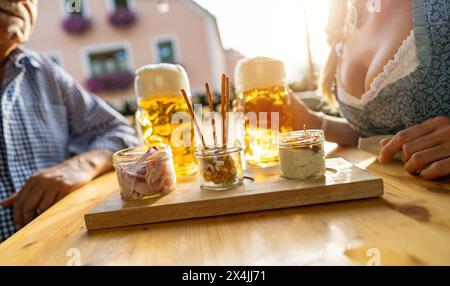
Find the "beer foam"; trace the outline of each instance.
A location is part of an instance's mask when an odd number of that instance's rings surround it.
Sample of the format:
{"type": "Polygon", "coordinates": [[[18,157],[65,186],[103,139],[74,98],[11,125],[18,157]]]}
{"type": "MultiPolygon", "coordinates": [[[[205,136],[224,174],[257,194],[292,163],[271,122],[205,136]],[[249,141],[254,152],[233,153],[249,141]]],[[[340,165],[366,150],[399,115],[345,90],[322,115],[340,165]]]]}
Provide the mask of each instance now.
{"type": "Polygon", "coordinates": [[[154,64],[150,65],[147,65],[140,68],[136,71],[135,78],[135,88],[138,98],[148,98],[153,96],[168,95],[181,95],[181,89],[185,89],[188,95],[190,92],[189,80],[186,72],[182,66],[171,64],[154,64]]]}
{"type": "Polygon", "coordinates": [[[280,85],[286,85],[286,76],[284,64],[282,61],[276,59],[265,57],[256,57],[240,60],[238,63],[235,70],[235,81],[237,92],[242,92],[254,89],[267,88],[280,85]]]}

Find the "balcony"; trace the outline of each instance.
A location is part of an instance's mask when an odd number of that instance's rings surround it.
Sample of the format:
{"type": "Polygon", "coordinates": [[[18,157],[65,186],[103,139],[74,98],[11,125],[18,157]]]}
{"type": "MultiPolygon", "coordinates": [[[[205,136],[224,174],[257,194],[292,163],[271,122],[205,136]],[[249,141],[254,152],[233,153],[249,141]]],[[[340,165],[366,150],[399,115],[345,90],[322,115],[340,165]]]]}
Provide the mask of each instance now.
{"type": "Polygon", "coordinates": [[[134,79],[134,74],[129,71],[121,71],[109,74],[97,75],[90,77],[86,82],[86,88],[91,92],[96,93],[112,91],[116,91],[125,90],[131,87],[133,83],[134,79]]]}
{"type": "Polygon", "coordinates": [[[62,22],[62,28],[68,33],[77,35],[82,34],[88,31],[91,26],[91,21],[85,17],[81,15],[77,14],[69,14],[62,22]]]}
{"type": "Polygon", "coordinates": [[[126,28],[131,26],[136,22],[137,18],[136,13],[131,10],[127,8],[120,8],[122,9],[117,9],[108,16],[109,23],[113,26],[119,28],[126,28]]]}

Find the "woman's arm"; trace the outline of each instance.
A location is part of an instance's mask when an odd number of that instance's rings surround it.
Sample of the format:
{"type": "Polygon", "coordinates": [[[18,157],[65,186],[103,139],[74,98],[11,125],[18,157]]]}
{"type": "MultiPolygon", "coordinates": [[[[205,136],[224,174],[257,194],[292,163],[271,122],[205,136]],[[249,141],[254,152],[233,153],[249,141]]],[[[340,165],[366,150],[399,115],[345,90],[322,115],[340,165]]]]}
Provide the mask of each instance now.
{"type": "Polygon", "coordinates": [[[336,143],[342,146],[357,146],[359,135],[359,133],[354,130],[345,119],[326,115],[314,112],[309,109],[298,97],[291,93],[291,104],[294,130],[302,130],[304,124],[309,129],[324,129],[326,140],[336,143]]]}
{"type": "Polygon", "coordinates": [[[321,126],[320,128],[324,130],[325,134],[326,140],[336,143],[342,146],[348,146],[357,147],[358,141],[360,134],[353,129],[352,129],[346,119],[325,115],[315,115],[321,117],[321,126]]]}

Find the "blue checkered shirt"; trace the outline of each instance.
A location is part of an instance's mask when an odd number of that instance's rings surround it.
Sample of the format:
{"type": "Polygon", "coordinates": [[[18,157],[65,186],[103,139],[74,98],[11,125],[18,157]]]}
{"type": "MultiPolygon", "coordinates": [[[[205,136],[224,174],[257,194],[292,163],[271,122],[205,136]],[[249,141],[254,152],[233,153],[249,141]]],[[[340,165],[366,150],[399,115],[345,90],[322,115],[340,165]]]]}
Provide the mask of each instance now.
{"type": "MultiPolygon", "coordinates": [[[[9,56],[4,68],[3,80],[0,87],[0,113],[1,117],[0,126],[0,201],[16,192],[20,191],[29,177],[38,171],[58,164],[69,158],[73,154],[77,154],[93,150],[104,149],[115,151],[139,144],[133,129],[122,116],[96,97],[89,94],[68,74],[48,58],[24,48],[18,48],[9,56]]],[[[0,211],[0,241],[4,240],[16,231],[13,221],[12,210],[3,207],[0,211]]]]}

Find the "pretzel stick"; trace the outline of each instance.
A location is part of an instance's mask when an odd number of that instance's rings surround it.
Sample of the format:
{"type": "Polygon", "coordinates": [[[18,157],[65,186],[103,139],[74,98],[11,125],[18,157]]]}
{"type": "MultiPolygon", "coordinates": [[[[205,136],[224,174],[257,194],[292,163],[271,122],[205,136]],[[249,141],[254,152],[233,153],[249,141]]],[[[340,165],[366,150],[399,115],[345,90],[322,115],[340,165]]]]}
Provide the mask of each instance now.
{"type": "Polygon", "coordinates": [[[203,135],[197,122],[192,107],[188,98],[185,90],[183,88],[181,91],[185,101],[187,105],[192,119],[194,123],[194,125],[201,138],[202,143],[203,147],[207,148],[206,147],[206,146],[203,135]]]}
{"type": "Polygon", "coordinates": [[[213,130],[213,134],[214,146],[218,145],[217,144],[216,128],[215,124],[214,113],[214,109],[213,105],[211,92],[208,83],[205,83],[205,87],[209,105],[211,116],[211,122],[213,130]]]}
{"type": "Polygon", "coordinates": [[[226,77],[226,104],[225,111],[227,112],[229,111],[230,103],[229,96],[230,98],[230,84],[229,77],[226,77]]]}
{"type": "Polygon", "coordinates": [[[229,81],[229,77],[226,77],[225,86],[225,120],[225,146],[227,145],[228,141],[228,120],[229,102],[229,94],[230,88],[229,81]]]}
{"type": "Polygon", "coordinates": [[[221,106],[220,110],[222,118],[222,144],[224,147],[225,143],[225,116],[224,112],[225,108],[225,84],[226,78],[225,74],[222,74],[221,89],[221,106]]]}

